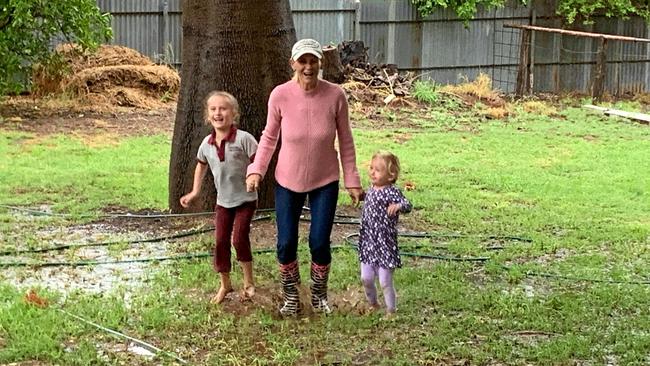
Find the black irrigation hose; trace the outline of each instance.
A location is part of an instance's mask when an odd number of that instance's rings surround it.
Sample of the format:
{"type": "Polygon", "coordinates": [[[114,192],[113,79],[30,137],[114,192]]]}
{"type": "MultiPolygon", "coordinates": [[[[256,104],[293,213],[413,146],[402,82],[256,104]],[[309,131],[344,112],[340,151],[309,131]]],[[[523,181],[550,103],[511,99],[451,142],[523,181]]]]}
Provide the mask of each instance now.
{"type": "MultiPolygon", "coordinates": [[[[490,257],[461,257],[443,256],[426,254],[422,253],[406,252],[400,252],[400,255],[410,257],[422,258],[427,259],[434,259],[451,261],[466,262],[484,262],[490,259],[490,257]]],[[[346,236],[345,240],[348,245],[358,251],[358,245],[349,240],[353,237],[358,237],[360,233],[355,233],[346,236]]],[[[402,233],[397,235],[402,236],[402,233]]]]}
{"type": "MultiPolygon", "coordinates": [[[[0,267],[28,267],[83,266],[159,261],[193,259],[212,256],[212,253],[192,253],[184,255],[109,261],[48,262],[44,263],[10,262],[0,263],[0,267]]],[[[121,241],[67,245],[29,250],[10,251],[0,252],[2,256],[18,254],[43,252],[81,247],[154,242],[190,236],[214,230],[213,227],[161,237],[129,241],[121,241]]],[[[57,214],[0,204],[0,207],[20,211],[28,212],[32,214],[65,217],[113,217],[136,218],[157,218],[208,215],[214,214],[214,212],[208,212],[181,214],[144,215],[127,213],[125,214],[83,215],[57,214]]],[[[541,272],[526,271],[525,275],[529,277],[540,277],[581,282],[616,284],[630,284],[649,285],[650,281],[631,281],[607,280],[559,275],[541,272]]],[[[399,236],[408,237],[432,238],[434,237],[455,238],[472,237],[484,239],[509,240],[528,242],[532,242],[532,239],[523,237],[513,236],[450,234],[422,233],[400,233],[399,236]]],[[[460,257],[442,256],[411,252],[400,252],[402,256],[462,262],[484,262],[489,261],[491,257],[460,257]]],[[[358,250],[357,245],[351,242],[349,238],[360,235],[356,233],[345,237],[348,246],[332,246],[331,249],[350,248],[358,250]]],[[[349,215],[335,215],[339,217],[348,218],[352,220],[335,220],[334,223],[345,224],[359,224],[359,220],[349,215]]],[[[253,253],[266,253],[275,251],[275,249],[266,248],[253,250],[253,253]]],[[[252,219],[253,221],[270,218],[268,215],[252,219]]],[[[256,212],[265,212],[274,211],[273,209],[261,209],[256,212]]],[[[504,247],[489,247],[488,250],[500,250],[504,247]]],[[[511,267],[501,265],[504,270],[511,271],[511,267]]],[[[447,249],[441,246],[437,246],[433,249],[447,249]]],[[[309,211],[309,206],[302,209],[309,211]]],[[[305,222],[310,219],[300,218],[305,222]]]]}
{"type": "MultiPolygon", "coordinates": [[[[650,285],[650,281],[634,281],[614,280],[598,279],[583,277],[561,275],[543,272],[536,272],[528,270],[523,274],[528,277],[539,277],[577,282],[605,283],[608,284],[625,284],[646,285],[650,285]]],[[[513,268],[505,265],[499,266],[507,271],[513,270],[513,268]]]]}
{"type": "MultiPolygon", "coordinates": [[[[131,213],[111,214],[80,214],[78,215],[54,213],[31,209],[15,206],[3,204],[0,204],[0,207],[11,210],[25,212],[38,216],[69,217],[88,218],[86,217],[103,218],[109,217],[112,218],[144,218],[148,219],[159,218],[182,217],[201,216],[214,215],[215,211],[191,213],[167,214],[135,214],[131,213]]],[[[272,208],[256,209],[257,213],[276,211],[272,208]]],[[[355,218],[355,216],[347,215],[336,215],[337,217],[348,218],[355,218]]],[[[302,210],[310,211],[309,207],[305,206],[302,210]]]]}
{"type": "MultiPolygon", "coordinates": [[[[150,219],[163,218],[180,217],[203,216],[214,215],[215,211],[193,213],[165,214],[136,214],[132,213],[110,214],[82,214],[78,215],[68,214],[53,213],[37,210],[14,206],[4,204],[0,204],[0,207],[16,211],[26,212],[36,216],[70,217],[83,218],[91,217],[96,218],[143,218],[150,219]]],[[[273,209],[258,209],[255,211],[259,213],[264,212],[270,212],[275,210],[273,209]]]]}
{"type": "MultiPolygon", "coordinates": [[[[343,220],[336,219],[332,221],[335,224],[341,224],[358,225],[360,224],[360,220],[359,219],[355,219],[343,220]]],[[[299,220],[301,221],[305,221],[310,222],[311,220],[310,218],[300,217],[299,220]]],[[[336,215],[338,217],[342,217],[337,215],[336,215]]]]}
{"type": "MultiPolygon", "coordinates": [[[[117,264],[138,263],[174,260],[183,260],[199,258],[211,257],[213,254],[209,252],[201,252],[197,253],[192,253],[174,256],[152,257],[120,260],[104,261],[84,261],[70,262],[66,261],[52,262],[0,262],[0,268],[5,267],[30,267],[34,268],[49,267],[71,266],[72,267],[101,265],[108,264],[117,264]]],[[[252,253],[256,254],[271,253],[276,253],[276,248],[260,248],[258,249],[253,249],[252,253]]],[[[351,246],[344,246],[336,245],[331,247],[331,249],[347,249],[351,246]]]]}
{"type": "Polygon", "coordinates": [[[212,215],[215,213],[213,212],[183,213],[177,214],[135,214],[131,213],[115,214],[78,214],[80,215],[68,214],[52,213],[43,211],[2,204],[0,204],[0,207],[16,211],[26,212],[36,216],[68,217],[83,218],[93,217],[94,218],[143,218],[152,219],[157,218],[182,217],[212,215]]]}
{"type": "MultiPolygon", "coordinates": [[[[5,267],[30,267],[34,268],[51,267],[72,266],[70,267],[92,266],[110,264],[125,264],[132,263],[159,262],[173,260],[183,260],[199,258],[211,257],[213,254],[209,252],[200,252],[174,256],[152,257],[105,261],[86,261],[68,262],[64,261],[54,262],[37,262],[33,263],[27,262],[8,262],[0,263],[0,268],[5,267]]],[[[265,248],[251,251],[254,253],[276,252],[274,248],[265,248]]]]}
{"type": "Polygon", "coordinates": [[[400,233],[399,236],[407,237],[434,238],[440,237],[445,238],[474,238],[485,239],[506,240],[526,242],[533,242],[533,240],[529,238],[516,236],[485,235],[458,234],[453,233],[451,234],[425,233],[414,232],[410,233],[400,233]]]}
{"type": "Polygon", "coordinates": [[[30,267],[35,268],[69,266],[74,267],[87,266],[91,266],[109,264],[117,264],[136,263],[160,261],[173,260],[200,258],[211,256],[213,254],[205,252],[207,253],[195,253],[176,256],[154,257],[107,261],[87,261],[67,262],[63,261],[57,262],[36,262],[32,263],[28,262],[8,262],[0,263],[0,267],[30,267]]]}
{"type": "Polygon", "coordinates": [[[0,252],[0,256],[9,256],[33,253],[40,253],[52,251],[57,251],[67,249],[86,247],[97,247],[121,244],[151,243],[191,236],[211,231],[213,231],[215,227],[210,227],[206,228],[183,232],[171,235],[145,239],[117,241],[99,242],[95,242],[79,244],[65,244],[56,246],[32,249],[9,251],[0,252]]]}
{"type": "MultiPolygon", "coordinates": [[[[36,263],[20,262],[10,262],[0,263],[0,268],[7,267],[27,267],[36,268],[47,267],[70,266],[74,267],[110,264],[141,263],[146,262],[176,260],[182,260],[211,257],[212,253],[206,252],[201,253],[193,253],[175,256],[155,257],[122,260],[104,261],[54,262],[36,263]]],[[[547,273],[542,273],[530,271],[525,272],[526,277],[540,277],[578,282],[590,282],[595,283],[618,284],[650,285],[650,281],[629,281],[607,280],[559,275],[547,273]]],[[[403,256],[451,261],[468,262],[479,262],[483,263],[490,260],[490,257],[455,257],[432,255],[420,253],[402,252],[403,256]]],[[[342,245],[332,246],[331,249],[352,249],[359,250],[355,244],[350,243],[349,238],[359,234],[350,234],[345,239],[348,245],[342,245]]],[[[276,252],[274,248],[253,249],[252,252],[258,254],[276,252]]],[[[507,272],[513,269],[507,266],[501,265],[507,272]]]]}
{"type": "MultiPolygon", "coordinates": [[[[0,256],[6,256],[33,253],[38,253],[68,249],[86,247],[97,247],[121,244],[127,244],[148,243],[180,238],[191,236],[215,230],[213,225],[204,229],[200,229],[183,232],[170,235],[157,237],[153,238],[132,240],[100,242],[79,244],[67,244],[43,248],[42,248],[8,251],[0,252],[0,256]]],[[[258,221],[271,218],[269,215],[254,217],[252,221],[258,221]]]]}

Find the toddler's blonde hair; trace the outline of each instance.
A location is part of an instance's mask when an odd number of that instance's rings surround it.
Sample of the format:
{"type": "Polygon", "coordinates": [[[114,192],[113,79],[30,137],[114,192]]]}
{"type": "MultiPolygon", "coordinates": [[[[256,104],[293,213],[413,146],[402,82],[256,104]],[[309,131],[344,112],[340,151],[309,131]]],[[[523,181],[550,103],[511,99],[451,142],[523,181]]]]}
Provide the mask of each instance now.
{"type": "Polygon", "coordinates": [[[382,159],[385,163],[387,168],[387,172],[388,172],[391,178],[388,180],[392,183],[395,183],[399,177],[400,169],[400,163],[398,157],[392,153],[388,151],[381,150],[374,153],[372,157],[372,160],[378,159],[382,159]]]}
{"type": "Polygon", "coordinates": [[[228,102],[232,108],[234,113],[233,122],[236,126],[238,124],[240,116],[239,104],[236,98],[231,94],[225,91],[211,91],[206,97],[204,101],[204,122],[209,125],[210,123],[209,119],[208,102],[211,98],[217,96],[225,98],[228,102]]]}

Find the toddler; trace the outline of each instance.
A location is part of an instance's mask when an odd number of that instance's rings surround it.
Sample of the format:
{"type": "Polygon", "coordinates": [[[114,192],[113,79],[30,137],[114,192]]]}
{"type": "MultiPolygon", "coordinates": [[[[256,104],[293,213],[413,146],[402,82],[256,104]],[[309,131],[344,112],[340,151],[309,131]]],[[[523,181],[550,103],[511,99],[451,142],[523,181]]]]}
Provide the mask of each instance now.
{"type": "Polygon", "coordinates": [[[379,151],[373,155],[369,171],[371,186],[366,192],[362,211],[359,244],[359,256],[361,268],[361,279],[368,302],[373,309],[378,309],[377,294],[374,280],[378,277],[384,296],[387,316],[391,316],[396,310],[396,296],[393,284],[393,270],[402,266],[397,243],[397,225],[399,213],[405,213],[410,212],[412,206],[399,189],[395,186],[400,170],[399,159],[391,152],[379,151]]]}

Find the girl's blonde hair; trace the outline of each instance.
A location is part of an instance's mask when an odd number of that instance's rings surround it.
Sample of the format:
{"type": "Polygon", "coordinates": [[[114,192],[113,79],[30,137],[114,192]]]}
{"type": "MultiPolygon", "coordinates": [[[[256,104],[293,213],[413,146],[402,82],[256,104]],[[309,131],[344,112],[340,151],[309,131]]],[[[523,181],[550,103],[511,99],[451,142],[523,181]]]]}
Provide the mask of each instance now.
{"type": "Polygon", "coordinates": [[[395,183],[399,177],[400,169],[400,165],[399,158],[391,152],[380,150],[375,153],[372,157],[372,160],[378,159],[382,159],[385,163],[387,168],[387,171],[390,176],[389,182],[395,183]]]}
{"type": "Polygon", "coordinates": [[[232,108],[234,113],[234,124],[238,124],[240,116],[239,104],[236,98],[231,94],[225,91],[211,91],[206,97],[204,101],[204,119],[205,123],[209,125],[210,123],[209,119],[208,102],[211,98],[217,96],[225,98],[228,102],[232,108]]]}

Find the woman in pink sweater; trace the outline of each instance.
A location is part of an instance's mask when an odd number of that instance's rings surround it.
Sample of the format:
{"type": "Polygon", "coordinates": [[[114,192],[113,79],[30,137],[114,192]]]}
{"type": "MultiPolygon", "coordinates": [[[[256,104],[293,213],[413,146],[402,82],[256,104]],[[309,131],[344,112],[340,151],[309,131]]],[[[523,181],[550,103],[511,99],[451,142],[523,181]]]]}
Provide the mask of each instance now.
{"type": "Polygon", "coordinates": [[[344,184],[354,204],[358,204],[362,191],[356,161],[355,149],[349,121],[347,100],[343,90],[337,85],[318,78],[322,48],[316,40],[304,39],[294,44],[290,61],[294,74],[293,79],[276,87],[269,96],[267,122],[254,161],[248,168],[246,184],[249,191],[257,190],[280,138],[281,144],[275,172],[276,183],[275,197],[277,232],[277,257],[279,261],[284,303],[280,310],[283,315],[295,315],[300,311],[300,305],[297,286],[300,281],[297,257],[299,220],[306,197],[309,201],[311,214],[309,245],[312,259],[311,268],[311,303],[315,311],[331,312],[327,299],[327,286],[331,261],[330,238],[337,203],[339,186],[339,164],[343,169],[344,184]],[[340,154],[334,148],[337,137],[340,154]]]}

